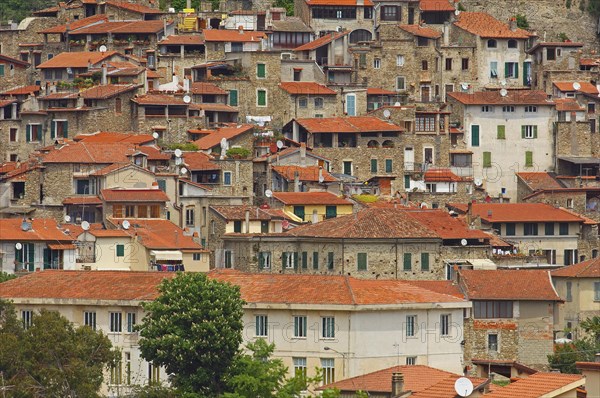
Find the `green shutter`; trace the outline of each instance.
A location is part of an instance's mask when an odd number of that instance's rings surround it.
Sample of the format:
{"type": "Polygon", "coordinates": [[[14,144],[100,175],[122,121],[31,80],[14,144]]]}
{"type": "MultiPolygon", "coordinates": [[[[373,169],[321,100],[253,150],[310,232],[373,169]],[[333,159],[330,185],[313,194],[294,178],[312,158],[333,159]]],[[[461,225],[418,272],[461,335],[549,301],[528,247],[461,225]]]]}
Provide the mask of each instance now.
{"type": "Polygon", "coordinates": [[[313,252],[313,269],[318,270],[319,266],[319,253],[317,252],[313,252]]]}
{"type": "Polygon", "coordinates": [[[28,259],[29,271],[35,271],[34,261],[35,261],[34,245],[33,243],[29,243],[28,245],[27,243],[28,249],[28,259]]]}
{"type": "Polygon", "coordinates": [[[538,128],[536,124],[534,127],[533,125],[533,137],[534,139],[538,137],[537,136],[538,128]]]}
{"type": "Polygon", "coordinates": [[[294,206],[293,211],[296,216],[300,218],[304,221],[305,215],[305,207],[303,206],[294,206]]]}
{"type": "Polygon", "coordinates": [[[519,65],[520,64],[516,63],[514,65],[514,78],[518,78],[519,76],[519,65]]]}
{"type": "Polygon", "coordinates": [[[257,77],[262,78],[264,78],[266,75],[266,68],[265,64],[257,64],[257,77]]]}
{"type": "Polygon", "coordinates": [[[409,189],[410,187],[410,175],[405,175],[404,178],[404,185],[405,189],[409,189]]]}
{"type": "Polygon", "coordinates": [[[480,146],[479,135],[480,128],[479,130],[479,125],[472,125],[471,128],[471,146],[476,147],[480,146]]]}
{"type": "Polygon", "coordinates": [[[328,263],[327,265],[329,270],[333,270],[334,268],[334,252],[328,252],[328,263]]]}
{"type": "Polygon", "coordinates": [[[123,257],[124,255],[124,245],[120,244],[119,243],[116,247],[116,253],[117,257],[123,257]]]}
{"type": "Polygon", "coordinates": [[[23,248],[19,250],[15,250],[15,261],[19,264],[17,265],[23,266],[23,248]]]}
{"type": "Polygon", "coordinates": [[[403,260],[403,270],[406,271],[411,271],[412,269],[412,254],[410,253],[404,253],[403,260]]]}
{"type": "Polygon", "coordinates": [[[335,218],[337,217],[337,207],[336,205],[332,205],[330,206],[326,206],[326,219],[335,218]]]}
{"type": "Polygon", "coordinates": [[[421,253],[421,270],[424,271],[429,271],[429,253],[421,253]]]}
{"type": "Polygon", "coordinates": [[[238,90],[230,90],[229,93],[229,105],[232,106],[238,106],[238,90]]]}
{"type": "Polygon", "coordinates": [[[491,167],[491,152],[483,152],[483,167],[491,167]]]}
{"type": "Polygon", "coordinates": [[[533,165],[533,152],[531,151],[526,151],[525,155],[525,166],[528,167],[532,167],[533,165]]]}
{"type": "Polygon", "coordinates": [[[377,162],[378,163],[377,159],[371,159],[370,163],[371,165],[371,173],[377,173],[378,166],[377,162]]]}
{"type": "Polygon", "coordinates": [[[308,267],[308,253],[306,252],[302,252],[301,260],[302,262],[301,267],[302,265],[302,269],[307,269],[308,267]]]}
{"type": "Polygon", "coordinates": [[[385,162],[385,169],[386,173],[391,173],[393,168],[393,160],[391,159],[386,159],[385,162]]]}
{"type": "Polygon", "coordinates": [[[51,139],[55,139],[56,137],[56,121],[52,120],[50,121],[51,127],[51,139]]]}
{"type": "Polygon", "coordinates": [[[294,270],[297,270],[298,266],[298,252],[293,252],[292,255],[293,262],[293,266],[294,270]]]}
{"type": "Polygon", "coordinates": [[[505,125],[498,125],[497,128],[497,139],[505,139],[505,125]]]}
{"type": "Polygon", "coordinates": [[[159,189],[163,191],[164,193],[166,190],[166,180],[157,180],[158,185],[159,189]]]}
{"type": "Polygon", "coordinates": [[[258,106],[266,106],[266,91],[264,90],[258,90],[257,95],[257,102],[258,106]]]}
{"type": "Polygon", "coordinates": [[[258,253],[259,265],[259,269],[263,269],[264,267],[264,257],[262,252],[260,252],[258,253]]]}
{"type": "Polygon", "coordinates": [[[283,252],[282,255],[282,269],[285,270],[286,268],[287,261],[288,257],[288,253],[287,252],[283,252]]]}
{"type": "Polygon", "coordinates": [[[509,62],[505,62],[504,74],[505,78],[508,77],[510,77],[509,70],[509,64],[510,64],[509,62]]]}
{"type": "Polygon", "coordinates": [[[31,140],[31,125],[28,124],[26,127],[26,142],[30,142],[31,140]]]}
{"type": "Polygon", "coordinates": [[[357,267],[358,271],[362,271],[367,270],[367,253],[358,253],[357,256],[357,267]]]}
{"type": "Polygon", "coordinates": [[[5,65],[1,64],[3,65],[0,65],[0,76],[4,76],[5,74],[5,65]]]}
{"type": "Polygon", "coordinates": [[[524,125],[520,127],[522,128],[521,129],[522,139],[525,139],[526,137],[526,126],[524,125]]]}
{"type": "Polygon", "coordinates": [[[48,248],[44,248],[43,251],[43,268],[46,269],[50,269],[51,267],[51,250],[48,248]]]}
{"type": "Polygon", "coordinates": [[[66,119],[63,123],[63,138],[68,138],[68,122],[66,119]]]}

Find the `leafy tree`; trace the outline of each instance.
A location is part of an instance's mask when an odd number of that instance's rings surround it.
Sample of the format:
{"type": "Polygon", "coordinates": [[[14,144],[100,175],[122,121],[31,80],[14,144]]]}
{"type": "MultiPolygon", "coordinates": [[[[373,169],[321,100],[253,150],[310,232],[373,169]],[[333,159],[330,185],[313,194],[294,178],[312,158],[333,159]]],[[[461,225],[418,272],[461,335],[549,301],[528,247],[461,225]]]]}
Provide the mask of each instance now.
{"type": "Polygon", "coordinates": [[[6,22],[7,20],[11,20],[18,22],[25,18],[30,16],[32,11],[35,11],[56,5],[57,1],[55,0],[30,0],[26,1],[20,0],[2,0],[0,3],[0,21],[6,22]]]}
{"type": "Polygon", "coordinates": [[[242,331],[243,301],[240,294],[239,287],[213,280],[200,273],[182,273],[171,279],[165,279],[159,286],[160,295],[156,300],[143,305],[147,315],[138,327],[141,336],[140,349],[143,357],[147,360],[165,367],[174,387],[182,392],[192,392],[204,395],[215,396],[225,391],[224,376],[228,371],[239,350],[242,339],[242,331]]]}
{"type": "Polygon", "coordinates": [[[294,1],[292,0],[276,0],[272,3],[274,7],[280,7],[285,8],[286,12],[287,15],[290,16],[294,15],[294,1]]]}
{"type": "Polygon", "coordinates": [[[43,310],[38,314],[34,314],[31,326],[25,329],[17,317],[13,306],[5,301],[0,301],[0,367],[4,374],[5,385],[11,385],[13,396],[20,397],[38,396],[61,397],[73,396],[90,397],[99,397],[98,392],[103,381],[103,370],[118,359],[119,353],[113,349],[110,341],[105,335],[88,327],[76,327],[59,313],[43,310]]]}
{"type": "Polygon", "coordinates": [[[588,334],[589,334],[596,343],[600,344],[600,316],[594,316],[591,318],[587,318],[580,323],[580,327],[588,334]]]}
{"type": "Polygon", "coordinates": [[[5,272],[0,272],[0,283],[16,278],[16,275],[12,274],[9,274],[5,272]]]}
{"type": "Polygon", "coordinates": [[[583,321],[579,325],[583,331],[587,333],[589,337],[585,337],[577,340],[571,343],[556,345],[553,355],[548,355],[549,364],[552,368],[560,370],[563,373],[579,373],[576,368],[575,362],[584,361],[589,362],[594,361],[595,353],[600,352],[600,316],[595,316],[591,318],[587,318],[583,321]]]}
{"type": "Polygon", "coordinates": [[[515,17],[517,25],[518,28],[525,29],[529,29],[529,23],[527,19],[526,15],[522,14],[516,14],[515,17]]]}
{"type": "Polygon", "coordinates": [[[588,12],[595,16],[600,16],[600,0],[589,0],[587,7],[588,12]]]}

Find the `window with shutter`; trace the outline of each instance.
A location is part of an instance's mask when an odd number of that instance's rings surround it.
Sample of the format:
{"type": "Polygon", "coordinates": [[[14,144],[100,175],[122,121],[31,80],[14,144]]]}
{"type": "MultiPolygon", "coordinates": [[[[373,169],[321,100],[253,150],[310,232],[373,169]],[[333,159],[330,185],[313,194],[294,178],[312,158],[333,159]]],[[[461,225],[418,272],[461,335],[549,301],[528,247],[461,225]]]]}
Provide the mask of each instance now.
{"type": "Polygon", "coordinates": [[[307,269],[308,267],[308,253],[306,252],[302,252],[301,257],[301,265],[303,269],[307,269]]]}
{"type": "Polygon", "coordinates": [[[363,271],[367,270],[367,253],[358,253],[357,256],[357,267],[358,271],[363,271]]]}
{"type": "Polygon", "coordinates": [[[238,90],[230,90],[229,93],[229,105],[232,106],[238,106],[238,90]]]}
{"type": "Polygon", "coordinates": [[[421,270],[424,271],[429,271],[429,253],[421,253],[421,270]]]}
{"type": "Polygon", "coordinates": [[[387,173],[391,173],[393,168],[393,160],[391,159],[386,159],[385,162],[385,172],[387,173]]]}
{"type": "Polygon", "coordinates": [[[531,151],[526,151],[525,155],[525,166],[528,167],[532,167],[533,165],[533,152],[531,151]]]}
{"type": "Polygon", "coordinates": [[[313,252],[313,269],[318,270],[319,268],[319,253],[317,252],[313,252]]]}
{"type": "Polygon", "coordinates": [[[124,257],[124,245],[120,244],[119,244],[117,245],[116,246],[116,253],[117,257],[124,257]]]}
{"type": "Polygon", "coordinates": [[[327,266],[329,270],[333,270],[334,268],[334,252],[328,252],[328,262],[327,266]]]}
{"type": "Polygon", "coordinates": [[[264,64],[259,63],[258,65],[257,63],[257,77],[260,78],[265,78],[266,76],[266,65],[264,64]]]}
{"type": "Polygon", "coordinates": [[[498,125],[497,128],[497,139],[505,139],[505,125],[498,125]]]}
{"type": "Polygon", "coordinates": [[[404,253],[403,260],[403,270],[406,271],[411,271],[412,269],[412,254],[410,253],[404,253]]]}
{"type": "Polygon", "coordinates": [[[266,94],[266,90],[258,90],[257,93],[257,105],[260,106],[266,106],[267,104],[266,94]]]}
{"type": "Polygon", "coordinates": [[[377,173],[378,166],[378,162],[377,159],[371,159],[370,164],[371,173],[377,173]]]}
{"type": "Polygon", "coordinates": [[[491,152],[483,152],[483,167],[491,167],[491,152]]]}
{"type": "Polygon", "coordinates": [[[473,125],[471,128],[471,146],[473,147],[477,147],[480,145],[479,134],[479,125],[473,125]]]}
{"type": "Polygon", "coordinates": [[[50,138],[53,139],[57,138],[56,137],[56,126],[57,122],[53,120],[50,124],[51,124],[51,134],[50,138]]]}

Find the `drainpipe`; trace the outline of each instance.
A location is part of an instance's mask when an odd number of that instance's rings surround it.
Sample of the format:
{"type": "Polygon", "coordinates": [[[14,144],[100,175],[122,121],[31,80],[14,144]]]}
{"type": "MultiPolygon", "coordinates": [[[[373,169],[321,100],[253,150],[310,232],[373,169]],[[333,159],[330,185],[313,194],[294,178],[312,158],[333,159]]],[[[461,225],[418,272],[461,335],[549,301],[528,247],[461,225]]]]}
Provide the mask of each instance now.
{"type": "Polygon", "coordinates": [[[245,230],[246,234],[249,234],[249,227],[250,215],[250,211],[248,208],[245,212],[245,221],[246,225],[245,226],[245,230]]]}

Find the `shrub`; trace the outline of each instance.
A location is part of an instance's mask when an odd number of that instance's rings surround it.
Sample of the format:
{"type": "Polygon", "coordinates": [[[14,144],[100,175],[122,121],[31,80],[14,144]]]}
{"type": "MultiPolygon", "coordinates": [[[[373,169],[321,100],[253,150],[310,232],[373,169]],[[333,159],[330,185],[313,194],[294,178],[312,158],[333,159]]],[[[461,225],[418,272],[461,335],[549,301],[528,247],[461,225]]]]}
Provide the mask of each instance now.
{"type": "Polygon", "coordinates": [[[250,154],[251,152],[249,149],[238,147],[237,147],[229,149],[226,153],[227,157],[238,158],[246,159],[250,154]]]}

